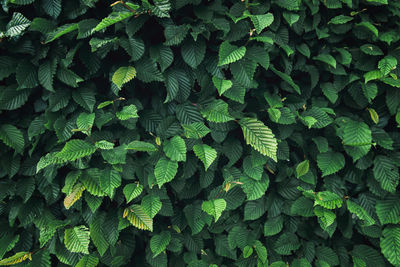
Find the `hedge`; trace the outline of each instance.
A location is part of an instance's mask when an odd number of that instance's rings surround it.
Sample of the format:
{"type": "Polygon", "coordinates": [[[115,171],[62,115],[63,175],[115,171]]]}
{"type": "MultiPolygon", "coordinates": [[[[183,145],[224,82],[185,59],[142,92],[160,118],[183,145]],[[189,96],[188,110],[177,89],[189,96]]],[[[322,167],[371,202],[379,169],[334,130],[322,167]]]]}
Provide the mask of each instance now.
{"type": "Polygon", "coordinates": [[[400,84],[398,64],[400,60],[400,2],[387,0],[124,0],[114,2],[101,0],[2,0],[0,16],[0,265],[37,266],[126,266],[253,267],[400,266],[400,192],[399,188],[400,146],[400,84]]]}

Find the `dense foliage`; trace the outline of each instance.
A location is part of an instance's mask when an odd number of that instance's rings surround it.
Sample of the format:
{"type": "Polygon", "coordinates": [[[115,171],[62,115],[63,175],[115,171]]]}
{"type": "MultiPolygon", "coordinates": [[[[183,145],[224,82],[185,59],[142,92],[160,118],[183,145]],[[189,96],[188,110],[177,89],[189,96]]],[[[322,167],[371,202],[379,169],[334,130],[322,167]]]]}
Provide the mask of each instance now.
{"type": "Polygon", "coordinates": [[[388,0],[147,0],[110,2],[102,0],[2,0],[0,17],[0,265],[41,266],[172,266],[208,267],[225,266],[322,266],[400,266],[400,198],[399,185],[400,149],[400,84],[398,64],[400,60],[400,2],[388,0]]]}

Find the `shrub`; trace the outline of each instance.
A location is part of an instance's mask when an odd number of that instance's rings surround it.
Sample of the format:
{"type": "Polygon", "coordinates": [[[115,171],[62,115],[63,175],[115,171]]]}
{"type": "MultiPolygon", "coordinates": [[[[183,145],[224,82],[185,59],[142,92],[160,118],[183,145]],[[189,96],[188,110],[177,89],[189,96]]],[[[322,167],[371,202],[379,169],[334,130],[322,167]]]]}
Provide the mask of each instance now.
{"type": "Polygon", "coordinates": [[[400,197],[398,188],[400,159],[400,85],[398,65],[400,59],[399,2],[384,0],[303,0],[242,1],[160,0],[149,1],[45,0],[3,0],[0,15],[0,178],[0,265],[51,266],[51,262],[71,266],[273,266],[400,266],[400,197]]]}

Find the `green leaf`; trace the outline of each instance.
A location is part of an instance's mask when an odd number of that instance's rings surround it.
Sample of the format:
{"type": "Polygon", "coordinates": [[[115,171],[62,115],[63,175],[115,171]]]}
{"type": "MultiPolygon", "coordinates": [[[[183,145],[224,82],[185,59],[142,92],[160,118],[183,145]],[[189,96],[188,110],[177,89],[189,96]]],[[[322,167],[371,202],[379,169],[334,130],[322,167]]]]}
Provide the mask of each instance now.
{"type": "Polygon", "coordinates": [[[159,188],[161,188],[163,184],[167,183],[171,181],[172,181],[176,174],[178,169],[178,163],[175,161],[170,160],[165,157],[161,157],[158,161],[155,167],[154,172],[155,177],[159,188]]]}
{"type": "Polygon", "coordinates": [[[225,92],[231,88],[233,84],[230,80],[226,80],[219,78],[215,76],[213,76],[212,80],[214,85],[217,89],[218,92],[220,96],[225,92]]]}
{"type": "Polygon", "coordinates": [[[384,74],[379,70],[374,70],[372,71],[366,72],[364,75],[365,84],[372,80],[380,79],[384,77],[384,74]]]}
{"type": "Polygon", "coordinates": [[[94,123],[95,115],[94,113],[89,114],[87,113],[81,113],[78,117],[76,122],[78,129],[82,130],[82,132],[88,135],[90,135],[93,124],[94,123]]]}
{"type": "Polygon", "coordinates": [[[327,54],[321,54],[317,56],[312,57],[314,58],[312,59],[317,60],[325,63],[331,66],[336,69],[336,62],[335,57],[334,59],[331,55],[327,54]]]}
{"type": "Polygon", "coordinates": [[[380,244],[381,250],[383,254],[389,262],[395,266],[399,266],[400,264],[400,227],[398,226],[389,226],[384,229],[382,233],[383,235],[380,240],[380,244]]]}
{"type": "Polygon", "coordinates": [[[223,199],[212,199],[214,200],[204,201],[203,200],[202,206],[202,210],[214,217],[215,221],[216,223],[220,217],[222,214],[222,213],[226,208],[226,201],[223,199]]]}
{"type": "Polygon", "coordinates": [[[347,153],[352,156],[354,161],[357,160],[368,153],[371,147],[372,137],[371,131],[368,125],[363,122],[358,122],[350,120],[345,125],[343,129],[343,144],[345,147],[347,153]]]}
{"type": "Polygon", "coordinates": [[[52,92],[54,92],[53,84],[54,80],[54,76],[56,72],[56,64],[53,64],[57,61],[52,61],[48,60],[39,66],[38,73],[38,79],[40,84],[46,89],[52,92]]]}
{"type": "Polygon", "coordinates": [[[141,184],[137,183],[132,183],[126,185],[123,190],[123,193],[126,199],[127,204],[128,203],[140,195],[143,191],[143,187],[141,184]]]}
{"type": "Polygon", "coordinates": [[[322,153],[317,156],[317,164],[320,169],[322,172],[322,177],[333,174],[344,168],[345,164],[345,159],[343,155],[343,154],[331,151],[329,152],[322,153]]]}
{"type": "Polygon", "coordinates": [[[318,192],[315,197],[315,204],[318,205],[319,205],[327,209],[332,209],[339,208],[342,206],[343,200],[341,197],[334,193],[329,191],[320,191],[322,192],[318,192]]]}
{"type": "Polygon", "coordinates": [[[288,12],[284,12],[283,15],[284,18],[289,25],[290,27],[300,19],[300,15],[293,13],[288,12]]]}
{"type": "Polygon", "coordinates": [[[348,22],[353,20],[353,17],[348,16],[344,15],[339,15],[331,19],[328,23],[329,24],[336,24],[334,25],[340,24],[344,24],[348,22]]]}
{"type": "Polygon", "coordinates": [[[379,156],[376,156],[373,163],[374,163],[373,172],[374,178],[378,181],[382,188],[383,189],[389,192],[395,192],[396,188],[399,183],[399,172],[393,161],[388,157],[381,155],[377,155],[379,156]]]}
{"type": "Polygon", "coordinates": [[[96,147],[93,145],[82,140],[76,139],[67,142],[61,151],[54,155],[56,157],[63,160],[73,161],[83,157],[88,156],[92,154],[96,151],[96,147]]]}
{"type": "Polygon", "coordinates": [[[60,15],[62,7],[62,1],[60,0],[43,0],[42,3],[43,8],[46,13],[50,16],[54,18],[56,18],[60,15]]]}
{"type": "Polygon", "coordinates": [[[210,131],[210,129],[201,122],[194,122],[196,123],[188,124],[183,124],[182,126],[184,130],[184,135],[188,138],[198,139],[202,138],[212,131],[210,131]]]}
{"type": "Polygon", "coordinates": [[[81,226],[77,226],[73,228],[65,229],[64,242],[64,243],[66,247],[69,251],[74,252],[80,253],[89,254],[88,248],[89,248],[90,239],[89,238],[90,234],[89,230],[86,226],[82,225],[81,226]]]}
{"type": "Polygon", "coordinates": [[[372,44],[365,44],[360,47],[360,48],[362,52],[368,55],[373,55],[375,56],[380,55],[384,55],[383,51],[377,46],[372,44]]]}
{"type": "Polygon", "coordinates": [[[129,106],[124,106],[122,110],[118,112],[116,112],[116,115],[119,120],[123,121],[139,117],[137,113],[137,109],[135,105],[127,105],[129,106]]]}
{"type": "Polygon", "coordinates": [[[378,29],[372,24],[370,22],[365,21],[355,24],[356,26],[360,26],[365,28],[371,32],[377,37],[378,37],[379,33],[378,29]]]}
{"type": "Polygon", "coordinates": [[[193,150],[197,157],[203,162],[206,171],[209,167],[214,162],[217,157],[217,151],[213,148],[205,144],[198,144],[193,146],[193,150]]]}
{"type": "Polygon", "coordinates": [[[164,145],[163,149],[167,157],[174,161],[186,161],[186,146],[185,141],[181,138],[182,137],[176,136],[168,140],[164,143],[164,145]]]}
{"type": "Polygon", "coordinates": [[[169,25],[165,27],[164,32],[165,37],[166,41],[165,40],[164,45],[170,46],[174,46],[180,44],[185,38],[189,29],[187,25],[178,25],[180,26],[173,25],[169,25]]]}
{"type": "Polygon", "coordinates": [[[152,9],[152,13],[161,18],[169,18],[170,16],[168,12],[170,11],[171,7],[170,1],[168,0],[157,0],[155,1],[154,2],[155,6],[152,9]]]}
{"type": "Polygon", "coordinates": [[[76,263],[75,267],[95,267],[97,266],[99,262],[99,258],[93,255],[85,255],[85,256],[81,258],[77,264],[76,263]]]}
{"type": "Polygon", "coordinates": [[[375,220],[370,216],[366,210],[359,205],[354,202],[350,200],[347,200],[346,202],[348,210],[352,213],[355,214],[358,218],[359,219],[363,221],[365,226],[370,226],[375,224],[375,220]]]}
{"type": "Polygon", "coordinates": [[[151,217],[149,218],[154,218],[156,214],[160,211],[162,207],[162,203],[159,197],[154,195],[147,195],[142,199],[141,206],[142,208],[145,213],[151,217]]]}
{"type": "Polygon", "coordinates": [[[256,119],[252,118],[242,118],[239,122],[243,132],[244,138],[247,144],[251,145],[254,149],[258,151],[262,154],[271,158],[275,161],[277,161],[277,141],[274,135],[270,129],[261,122],[256,119]]]}
{"type": "Polygon", "coordinates": [[[396,224],[400,223],[400,199],[398,194],[390,196],[386,199],[377,201],[376,208],[376,212],[380,222],[384,225],[385,224],[396,224]]]}
{"type": "Polygon", "coordinates": [[[14,12],[12,17],[10,21],[8,23],[6,27],[5,36],[10,37],[15,37],[21,35],[25,29],[26,29],[30,26],[31,22],[30,20],[29,20],[20,13],[18,12],[14,12]]]}
{"type": "Polygon", "coordinates": [[[296,170],[296,177],[298,178],[308,173],[309,169],[309,160],[305,160],[303,161],[297,165],[296,170]]]}
{"type": "Polygon", "coordinates": [[[8,124],[4,124],[0,126],[0,140],[1,140],[8,146],[12,148],[17,152],[21,154],[22,154],[25,144],[24,138],[22,132],[16,127],[12,125],[8,124]]]}
{"type": "Polygon", "coordinates": [[[243,58],[246,52],[246,47],[243,46],[239,47],[232,45],[229,42],[225,41],[220,45],[219,52],[219,61],[218,66],[221,66],[235,62],[243,58]]]}
{"type": "Polygon", "coordinates": [[[72,23],[70,24],[66,24],[59,27],[55,30],[49,33],[48,33],[46,38],[45,43],[49,43],[59,38],[64,35],[74,31],[78,29],[78,24],[76,23],[72,23]]]}
{"type": "Polygon", "coordinates": [[[110,26],[117,23],[129,18],[134,15],[134,13],[129,11],[129,12],[123,11],[125,12],[115,12],[111,13],[108,17],[104,18],[93,30],[93,32],[101,31],[101,30],[105,29],[110,26]]]}
{"type": "Polygon", "coordinates": [[[208,104],[200,111],[203,117],[212,122],[221,123],[230,121],[235,119],[229,114],[228,109],[228,104],[223,101],[223,100],[219,99],[218,100],[214,100],[210,103],[208,104]]]}
{"type": "Polygon", "coordinates": [[[152,144],[147,142],[139,141],[131,141],[125,148],[125,149],[138,151],[149,152],[157,151],[157,148],[152,144]]]}
{"type": "Polygon", "coordinates": [[[117,69],[114,73],[112,77],[112,82],[120,89],[123,87],[121,86],[127,83],[131,80],[136,77],[136,70],[134,67],[130,66],[126,67],[121,67],[117,69]]]}
{"type": "Polygon", "coordinates": [[[388,75],[391,71],[395,69],[397,65],[397,60],[395,57],[391,56],[386,56],[378,62],[378,66],[379,70],[384,74],[382,75],[388,75]]]}
{"type": "Polygon", "coordinates": [[[150,240],[150,248],[153,253],[153,258],[154,258],[161,253],[166,250],[167,246],[170,244],[171,240],[171,236],[170,232],[166,231],[164,231],[157,235],[154,235],[150,240]]]}
{"type": "Polygon", "coordinates": [[[299,86],[294,82],[290,76],[285,73],[282,72],[278,70],[271,64],[270,67],[271,70],[283,80],[289,84],[298,94],[301,94],[301,91],[299,86]]]}
{"type": "Polygon", "coordinates": [[[112,198],[114,194],[114,190],[120,186],[121,184],[121,177],[119,173],[115,170],[110,169],[106,169],[104,170],[103,170],[99,178],[99,183],[100,187],[106,194],[112,198]]]}
{"type": "Polygon", "coordinates": [[[206,45],[203,39],[199,39],[195,42],[192,38],[188,38],[183,44],[181,48],[181,54],[184,61],[191,67],[195,69],[198,67],[203,60],[205,56],[206,49],[206,45]]]}
{"type": "Polygon", "coordinates": [[[272,24],[274,20],[274,17],[272,13],[265,13],[267,14],[259,15],[254,15],[250,16],[251,21],[252,21],[257,33],[259,34],[266,28],[272,24]]]}
{"type": "Polygon", "coordinates": [[[144,230],[153,231],[153,220],[144,212],[142,207],[139,205],[135,204],[124,210],[124,212],[123,217],[127,219],[131,224],[139,229],[144,230]]]}
{"type": "Polygon", "coordinates": [[[105,140],[100,140],[102,141],[99,141],[95,143],[95,147],[98,148],[105,150],[109,150],[114,148],[114,143],[109,142],[105,140]]]}

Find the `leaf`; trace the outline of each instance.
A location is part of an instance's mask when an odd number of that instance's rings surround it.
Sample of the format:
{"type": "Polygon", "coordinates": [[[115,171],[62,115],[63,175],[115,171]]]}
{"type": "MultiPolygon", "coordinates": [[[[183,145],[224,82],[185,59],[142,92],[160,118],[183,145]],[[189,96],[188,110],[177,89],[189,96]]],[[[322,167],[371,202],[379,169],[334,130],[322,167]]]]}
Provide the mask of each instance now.
{"type": "Polygon", "coordinates": [[[359,219],[363,221],[365,226],[370,226],[375,224],[375,220],[370,216],[366,210],[359,205],[354,202],[350,200],[347,200],[346,202],[348,210],[352,213],[355,214],[358,218],[359,219]]]}
{"type": "Polygon", "coordinates": [[[129,106],[124,106],[122,110],[118,112],[116,112],[116,115],[119,120],[123,121],[139,117],[137,113],[137,107],[134,105],[127,105],[129,106]]]}
{"type": "Polygon", "coordinates": [[[335,57],[334,59],[331,55],[327,54],[321,54],[317,56],[312,57],[314,58],[312,59],[317,60],[325,63],[331,66],[336,69],[336,62],[335,57]]]}
{"type": "Polygon", "coordinates": [[[161,253],[166,250],[167,246],[170,244],[171,240],[171,235],[169,231],[164,231],[157,235],[154,235],[150,240],[150,248],[153,253],[153,258],[154,258],[161,253]]]}
{"type": "Polygon", "coordinates": [[[364,75],[365,84],[372,80],[380,79],[384,77],[384,74],[379,70],[374,70],[372,71],[366,72],[364,75]]]}
{"type": "Polygon", "coordinates": [[[129,143],[125,148],[125,149],[130,150],[141,151],[146,152],[150,152],[157,151],[157,148],[152,144],[147,142],[139,141],[136,140],[129,143]]]}
{"type": "Polygon", "coordinates": [[[18,12],[14,12],[11,19],[8,23],[6,27],[5,36],[10,37],[15,37],[21,35],[25,29],[26,29],[30,26],[31,22],[30,20],[29,20],[20,13],[18,12]]]}
{"type": "Polygon", "coordinates": [[[271,70],[282,79],[286,82],[299,94],[301,94],[301,91],[299,86],[295,83],[294,82],[290,76],[285,73],[278,71],[271,63],[270,68],[271,70]]]}
{"type": "Polygon", "coordinates": [[[74,31],[78,29],[78,24],[76,23],[72,23],[70,24],[66,24],[59,27],[55,30],[49,33],[48,33],[46,38],[45,43],[49,43],[59,38],[64,35],[74,31]]]}
{"type": "Polygon", "coordinates": [[[189,138],[198,139],[202,138],[212,131],[210,131],[210,129],[201,122],[194,122],[196,123],[188,124],[183,124],[182,126],[184,130],[184,133],[185,137],[189,138]]]}
{"type": "Polygon", "coordinates": [[[168,140],[164,143],[164,145],[163,149],[167,157],[174,161],[186,161],[186,146],[185,141],[181,138],[182,137],[176,136],[168,140]]]}
{"type": "Polygon", "coordinates": [[[130,66],[126,67],[121,67],[117,69],[114,73],[112,77],[112,82],[120,89],[123,87],[121,86],[127,83],[131,80],[136,77],[136,70],[134,67],[130,66]]]}
{"type": "Polygon", "coordinates": [[[76,122],[78,129],[82,130],[82,132],[88,135],[90,135],[93,124],[94,123],[95,115],[94,113],[89,114],[87,113],[81,113],[78,117],[76,122]]]}
{"type": "Polygon", "coordinates": [[[165,157],[161,157],[158,161],[155,167],[154,172],[155,178],[160,189],[163,184],[164,184],[169,182],[172,181],[176,174],[178,169],[178,163],[175,161],[170,160],[165,157]]]}
{"type": "Polygon", "coordinates": [[[4,124],[0,126],[0,140],[2,140],[5,144],[19,153],[22,154],[23,150],[24,150],[25,144],[24,138],[21,131],[19,129],[12,125],[8,124],[4,124]]]}
{"type": "Polygon", "coordinates": [[[82,225],[81,226],[77,226],[72,228],[66,229],[65,230],[64,239],[64,243],[66,247],[69,251],[74,252],[80,253],[89,254],[88,250],[90,241],[89,237],[90,233],[88,228],[86,226],[82,225]]]}
{"type": "Polygon", "coordinates": [[[40,84],[46,89],[52,92],[54,92],[53,84],[54,80],[54,76],[56,72],[56,66],[53,61],[48,60],[39,66],[38,73],[38,79],[40,84]]]}
{"type": "Polygon", "coordinates": [[[97,256],[89,255],[85,255],[85,256],[81,258],[77,264],[76,263],[75,267],[95,267],[97,266],[99,262],[99,258],[95,257],[97,256]]]}
{"type": "Polygon", "coordinates": [[[353,20],[353,17],[348,16],[344,15],[339,15],[331,19],[328,23],[329,24],[336,24],[334,25],[340,24],[344,24],[353,20]]]}
{"type": "Polygon", "coordinates": [[[272,13],[265,13],[267,14],[259,15],[254,15],[250,16],[251,21],[252,21],[257,33],[258,34],[259,34],[266,28],[272,24],[274,20],[274,17],[272,13]]]}
{"type": "Polygon", "coordinates": [[[390,196],[386,199],[377,201],[376,208],[376,212],[380,222],[384,225],[385,224],[396,224],[400,223],[400,199],[398,195],[397,194],[395,195],[390,196]]]}
{"type": "Polygon", "coordinates": [[[93,145],[82,140],[76,139],[67,142],[61,151],[54,155],[56,157],[63,160],[73,161],[83,157],[88,156],[92,154],[96,151],[96,147],[93,145]]]}
{"type": "Polygon", "coordinates": [[[125,195],[126,201],[128,203],[140,195],[143,191],[143,187],[141,184],[137,183],[130,183],[125,186],[123,190],[123,194],[125,195]]]}
{"type": "Polygon", "coordinates": [[[384,74],[382,75],[388,75],[391,71],[395,69],[397,65],[397,60],[395,57],[391,56],[386,56],[378,62],[378,66],[379,70],[384,74]]]}
{"type": "Polygon", "coordinates": [[[219,77],[214,76],[212,79],[214,85],[217,89],[218,92],[220,96],[225,92],[231,88],[233,84],[230,80],[226,80],[218,78],[219,77]]]}
{"type": "Polygon", "coordinates": [[[350,120],[345,125],[343,129],[343,145],[347,147],[345,147],[347,153],[353,157],[353,160],[357,160],[368,153],[371,147],[372,137],[371,131],[368,125],[363,122],[358,122],[350,120]]]}
{"type": "Polygon", "coordinates": [[[162,207],[162,203],[159,197],[154,195],[147,195],[142,199],[141,206],[142,208],[145,213],[151,217],[149,218],[154,218],[156,214],[160,211],[162,207]]]}
{"type": "Polygon", "coordinates": [[[54,18],[56,18],[60,15],[62,8],[62,4],[61,0],[43,0],[42,2],[43,10],[50,16],[54,18]]]}
{"type": "Polygon", "coordinates": [[[371,32],[377,37],[378,37],[379,33],[378,29],[372,24],[370,22],[365,21],[355,24],[356,26],[360,26],[365,28],[371,32]]]}
{"type": "Polygon", "coordinates": [[[399,172],[397,167],[396,167],[391,159],[387,157],[382,155],[379,155],[375,157],[373,170],[374,178],[378,181],[382,188],[383,189],[389,192],[395,192],[396,188],[399,183],[399,172]]]}
{"type": "Polygon", "coordinates": [[[181,48],[181,54],[184,61],[191,67],[195,69],[198,67],[203,60],[205,56],[206,50],[206,45],[203,39],[199,39],[195,41],[189,37],[183,44],[181,48]]]}
{"type": "Polygon", "coordinates": [[[322,192],[318,192],[315,197],[315,205],[319,205],[327,209],[332,209],[339,208],[341,207],[343,202],[342,198],[338,195],[332,192],[328,191],[320,191],[322,192]]]}
{"type": "Polygon", "coordinates": [[[208,169],[215,160],[217,157],[217,151],[213,148],[205,144],[198,144],[193,146],[193,150],[197,157],[203,162],[206,171],[208,169]]]}
{"type": "Polygon", "coordinates": [[[220,217],[222,213],[226,208],[226,201],[223,199],[212,199],[214,200],[204,201],[203,200],[202,206],[202,210],[214,217],[216,223],[220,217]]]}
{"type": "Polygon", "coordinates": [[[244,46],[240,47],[235,46],[226,41],[225,41],[220,45],[219,52],[219,61],[218,66],[221,66],[235,62],[243,58],[246,52],[246,48],[244,46]]]}
{"type": "Polygon", "coordinates": [[[139,229],[144,230],[153,231],[153,220],[145,213],[140,205],[135,204],[124,210],[123,218],[126,218],[131,224],[139,229]]]}
{"type": "Polygon", "coordinates": [[[114,190],[120,186],[121,184],[121,177],[119,173],[115,170],[110,169],[107,169],[103,170],[100,176],[99,183],[100,187],[104,193],[105,192],[111,199],[114,195],[114,190]]]}
{"type": "Polygon", "coordinates": [[[170,11],[171,7],[170,1],[168,0],[157,0],[153,3],[156,5],[152,8],[152,13],[156,15],[157,17],[164,18],[164,17],[169,18],[170,16],[168,12],[170,11]]]}
{"type": "Polygon", "coordinates": [[[19,252],[10,257],[0,260],[0,265],[13,265],[24,261],[27,259],[33,260],[32,259],[32,253],[30,252],[19,252]]]}
{"type": "Polygon", "coordinates": [[[277,161],[277,141],[274,135],[270,129],[261,122],[256,119],[252,118],[242,118],[239,122],[243,132],[244,138],[247,144],[251,145],[254,149],[258,151],[262,154],[271,158],[275,161],[277,161]]]}
{"type": "Polygon", "coordinates": [[[305,160],[303,161],[297,165],[296,170],[296,177],[298,178],[308,173],[309,169],[309,160],[305,160]]]}
{"type": "Polygon", "coordinates": [[[85,188],[81,183],[77,183],[72,189],[70,193],[65,197],[64,202],[64,206],[67,210],[68,209],[73,206],[74,203],[79,200],[82,196],[82,194],[85,189],[85,188]]]}
{"type": "Polygon", "coordinates": [[[220,100],[215,100],[210,103],[207,105],[200,111],[203,117],[212,122],[221,123],[230,121],[234,119],[229,113],[228,110],[228,104],[224,102],[225,101],[218,99],[220,100]]]}
{"type": "Polygon", "coordinates": [[[365,44],[360,47],[360,48],[362,52],[368,55],[372,55],[376,56],[378,55],[382,55],[384,54],[382,50],[377,46],[372,44],[365,44]]]}
{"type": "Polygon", "coordinates": [[[376,124],[380,123],[379,122],[379,116],[377,112],[373,109],[372,108],[368,108],[368,110],[370,114],[371,120],[376,124]]]}
{"type": "Polygon", "coordinates": [[[317,156],[317,164],[320,169],[322,172],[322,177],[333,174],[344,168],[345,164],[345,160],[344,156],[340,153],[329,151],[331,152],[328,152],[322,153],[317,156]]]}
{"type": "Polygon", "coordinates": [[[383,235],[380,240],[380,244],[381,250],[384,255],[390,263],[396,266],[400,265],[400,227],[398,226],[389,226],[384,229],[382,233],[383,235]]]}
{"type": "Polygon", "coordinates": [[[129,11],[129,12],[123,11],[125,12],[114,12],[112,13],[107,17],[103,19],[102,20],[93,30],[93,32],[101,31],[101,30],[105,29],[110,26],[117,23],[129,18],[134,15],[134,13],[129,11]]]}
{"type": "Polygon", "coordinates": [[[169,46],[174,46],[180,44],[185,38],[189,29],[187,25],[178,25],[180,26],[173,25],[169,25],[165,27],[164,32],[165,37],[166,41],[165,40],[164,45],[169,46]]]}

